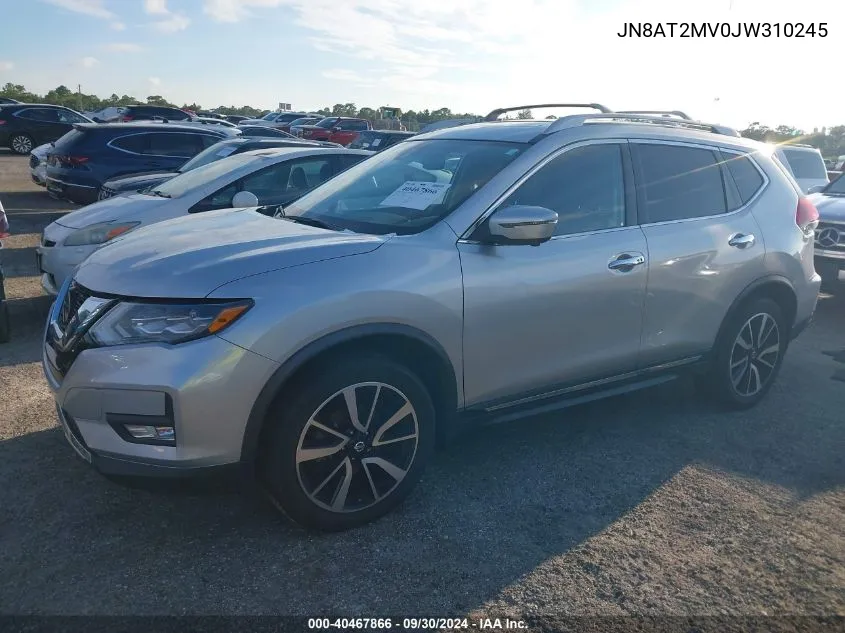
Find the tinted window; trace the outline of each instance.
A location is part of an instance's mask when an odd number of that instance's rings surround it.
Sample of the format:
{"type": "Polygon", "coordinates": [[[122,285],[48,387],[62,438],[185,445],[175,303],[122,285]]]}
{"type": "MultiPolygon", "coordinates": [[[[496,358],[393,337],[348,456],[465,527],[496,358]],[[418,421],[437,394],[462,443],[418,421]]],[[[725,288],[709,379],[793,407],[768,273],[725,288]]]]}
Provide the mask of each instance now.
{"type": "Polygon", "coordinates": [[[720,169],[714,152],[706,149],[656,144],[634,144],[633,148],[640,175],[640,191],[644,204],[644,222],[658,222],[701,217],[726,212],[726,197],[720,169]]]}
{"type": "Polygon", "coordinates": [[[340,169],[344,170],[356,164],[368,156],[363,155],[345,154],[337,157],[340,163],[340,169]]]}
{"type": "Polygon", "coordinates": [[[722,153],[730,174],[738,190],[742,204],[746,204],[756,193],[762,186],[764,182],[763,177],[748,157],[729,153],[722,153]]]}
{"type": "Polygon", "coordinates": [[[84,123],[91,122],[86,118],[76,113],[69,110],[57,110],[57,116],[59,121],[65,123],[73,124],[74,123],[84,123]]]}
{"type": "Polygon", "coordinates": [[[362,130],[367,130],[368,128],[367,123],[363,121],[343,121],[337,126],[344,130],[355,130],[353,131],[362,130]]]}
{"type": "Polygon", "coordinates": [[[112,146],[125,151],[141,154],[146,152],[148,147],[148,134],[133,134],[113,139],[110,143],[112,146]]]}
{"type": "Polygon", "coordinates": [[[601,144],[577,148],[558,156],[533,175],[505,200],[502,206],[517,205],[529,205],[546,207],[557,212],[559,217],[555,235],[564,235],[613,228],[623,226],[625,221],[624,182],[621,149],[617,144],[601,144]]]}
{"type": "Polygon", "coordinates": [[[325,118],[315,124],[315,125],[319,127],[328,129],[334,127],[337,123],[338,119],[335,117],[331,118],[325,118]]]}
{"type": "Polygon", "coordinates": [[[280,130],[265,126],[245,126],[239,128],[242,136],[265,137],[290,138],[290,139],[297,138],[292,135],[280,130]]]}
{"type": "Polygon", "coordinates": [[[152,155],[190,158],[199,152],[204,148],[202,135],[187,133],[149,133],[149,147],[145,153],[152,155]]]}
{"type": "Polygon", "coordinates": [[[826,169],[822,157],[817,152],[792,149],[784,147],[781,150],[785,156],[791,170],[796,178],[806,178],[827,179],[826,169]]]}
{"type": "Polygon", "coordinates": [[[28,108],[17,112],[17,116],[21,118],[42,122],[56,122],[58,119],[56,110],[47,108],[28,108]]]}
{"type": "Polygon", "coordinates": [[[155,189],[170,197],[177,198],[199,187],[207,185],[211,181],[224,175],[238,171],[246,165],[261,160],[256,156],[246,153],[232,155],[185,172],[159,185],[155,189]]]}

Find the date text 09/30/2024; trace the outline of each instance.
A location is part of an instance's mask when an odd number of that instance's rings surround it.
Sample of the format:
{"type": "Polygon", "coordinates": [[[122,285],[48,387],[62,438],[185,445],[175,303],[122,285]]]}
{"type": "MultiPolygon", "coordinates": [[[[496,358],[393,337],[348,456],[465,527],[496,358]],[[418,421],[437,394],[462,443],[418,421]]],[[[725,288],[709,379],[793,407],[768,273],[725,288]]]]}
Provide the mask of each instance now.
{"type": "Polygon", "coordinates": [[[482,630],[526,630],[528,627],[525,621],[507,618],[410,618],[308,618],[308,630],[382,630],[417,631],[432,630],[436,631],[482,630]]]}

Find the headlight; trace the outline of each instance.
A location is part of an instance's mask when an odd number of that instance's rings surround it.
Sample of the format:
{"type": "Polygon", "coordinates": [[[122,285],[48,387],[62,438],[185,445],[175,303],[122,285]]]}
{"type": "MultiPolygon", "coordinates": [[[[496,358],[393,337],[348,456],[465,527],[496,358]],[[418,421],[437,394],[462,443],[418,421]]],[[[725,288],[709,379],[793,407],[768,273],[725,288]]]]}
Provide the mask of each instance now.
{"type": "Polygon", "coordinates": [[[76,231],[68,236],[64,242],[64,246],[77,246],[102,244],[138,226],[141,222],[114,223],[107,222],[92,225],[76,231]]]}
{"type": "Polygon", "coordinates": [[[89,331],[86,336],[90,343],[99,346],[107,346],[155,342],[173,344],[184,342],[222,331],[249,309],[254,304],[249,299],[224,303],[200,303],[188,304],[166,303],[120,303],[105,314],[89,331]]]}

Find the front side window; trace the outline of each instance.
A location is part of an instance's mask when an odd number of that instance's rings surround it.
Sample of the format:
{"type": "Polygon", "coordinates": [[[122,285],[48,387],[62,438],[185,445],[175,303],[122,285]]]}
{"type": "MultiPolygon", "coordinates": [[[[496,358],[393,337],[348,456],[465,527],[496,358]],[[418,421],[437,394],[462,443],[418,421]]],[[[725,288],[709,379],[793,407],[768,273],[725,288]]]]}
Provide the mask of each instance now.
{"type": "Polygon", "coordinates": [[[76,113],[69,110],[58,110],[57,113],[58,120],[63,123],[73,124],[76,123],[90,123],[91,121],[84,117],[76,113]]]}
{"type": "Polygon", "coordinates": [[[331,118],[325,118],[321,120],[314,125],[325,129],[329,129],[333,127],[337,124],[338,120],[335,116],[331,118]]]}
{"type": "Polygon", "coordinates": [[[708,149],[662,144],[633,144],[632,149],[639,174],[638,188],[643,205],[641,223],[651,223],[695,218],[725,213],[727,209],[725,190],[716,153],[708,149]]]}
{"type": "Polygon", "coordinates": [[[302,198],[285,209],[285,215],[313,219],[337,228],[376,234],[412,234],[426,229],[450,213],[520,155],[527,145],[520,143],[437,139],[399,144],[360,163],[302,198]]]}
{"type": "Polygon", "coordinates": [[[598,144],[580,147],[567,151],[550,161],[531,176],[504,201],[503,206],[519,205],[540,206],[557,212],[558,218],[555,235],[566,235],[620,227],[625,225],[625,191],[621,147],[616,144],[598,144]]]}

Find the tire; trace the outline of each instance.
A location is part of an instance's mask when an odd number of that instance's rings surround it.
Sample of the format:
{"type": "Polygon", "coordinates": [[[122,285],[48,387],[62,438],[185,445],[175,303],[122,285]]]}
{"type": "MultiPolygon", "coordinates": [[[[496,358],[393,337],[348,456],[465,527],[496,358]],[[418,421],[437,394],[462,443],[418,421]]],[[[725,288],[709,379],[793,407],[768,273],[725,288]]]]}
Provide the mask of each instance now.
{"type": "Polygon", "coordinates": [[[20,155],[28,155],[35,146],[32,137],[26,134],[13,134],[9,141],[9,146],[12,151],[13,152],[20,155]]]}
{"type": "Polygon", "coordinates": [[[744,303],[727,321],[720,334],[706,380],[709,391],[722,406],[734,409],[747,409],[761,401],[773,384],[780,369],[789,341],[789,330],[782,308],[774,301],[767,298],[757,298],[744,303]]]}
{"type": "Polygon", "coordinates": [[[407,496],[419,479],[432,454],[435,442],[435,415],[432,400],[423,382],[406,367],[386,357],[374,355],[344,358],[299,378],[277,398],[266,419],[259,464],[259,475],[274,504],[294,521],[307,528],[329,531],[345,530],[377,519],[395,507],[407,496]],[[353,425],[351,411],[358,410],[358,426],[353,425]],[[348,407],[351,400],[345,393],[354,393],[355,408],[348,407]]]}
{"type": "Polygon", "coordinates": [[[0,300],[0,343],[5,343],[9,341],[11,337],[11,321],[9,312],[8,303],[4,300],[0,300]]]}

